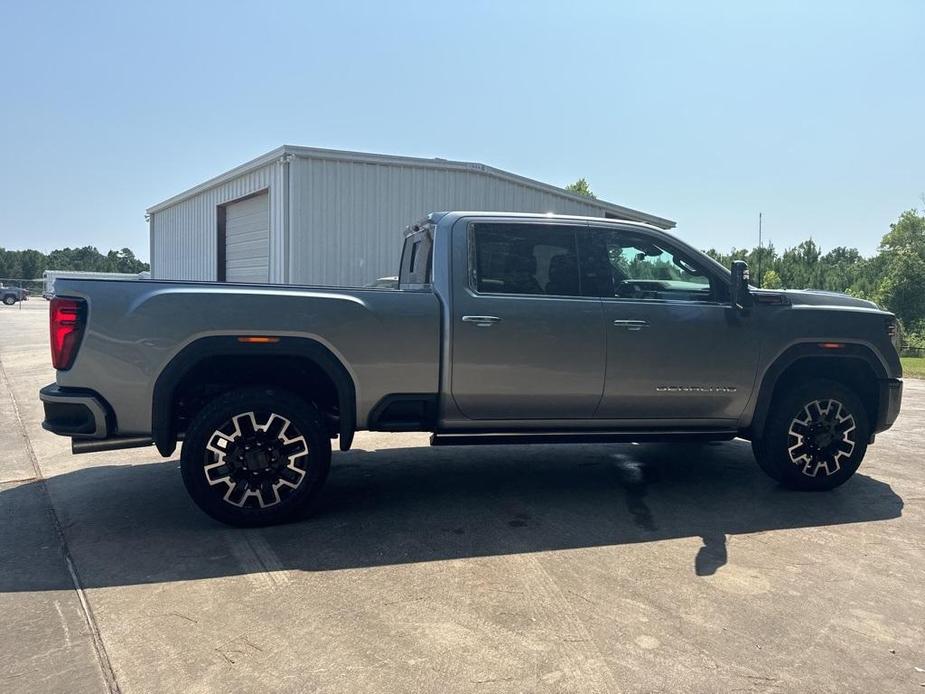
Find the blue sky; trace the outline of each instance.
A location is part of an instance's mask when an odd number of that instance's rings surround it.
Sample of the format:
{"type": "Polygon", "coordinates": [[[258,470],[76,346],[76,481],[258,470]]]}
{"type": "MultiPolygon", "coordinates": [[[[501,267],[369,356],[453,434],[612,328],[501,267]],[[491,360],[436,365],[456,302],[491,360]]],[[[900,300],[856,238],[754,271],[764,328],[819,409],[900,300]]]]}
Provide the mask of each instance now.
{"type": "Polygon", "coordinates": [[[562,186],[584,175],[600,198],[678,220],[678,233],[702,248],[754,244],[759,210],[764,213],[766,235],[781,249],[811,236],[826,248],[848,244],[871,254],[891,221],[904,209],[921,206],[925,183],[925,1],[859,2],[674,2],[258,3],[4,2],[0,35],[0,246],[50,248],[93,244],[103,249],[128,246],[147,259],[146,207],[283,143],[478,161],[562,186]]]}

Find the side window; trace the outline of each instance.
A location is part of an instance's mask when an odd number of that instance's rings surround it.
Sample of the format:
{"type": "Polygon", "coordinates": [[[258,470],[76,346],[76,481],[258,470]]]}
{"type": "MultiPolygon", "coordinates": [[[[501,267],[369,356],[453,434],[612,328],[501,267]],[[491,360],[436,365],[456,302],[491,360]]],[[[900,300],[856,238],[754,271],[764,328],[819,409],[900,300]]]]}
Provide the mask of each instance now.
{"type": "Polygon", "coordinates": [[[432,239],[430,231],[420,231],[406,237],[400,265],[399,287],[414,288],[423,286],[431,283],[432,254],[432,239]]]}
{"type": "Polygon", "coordinates": [[[469,226],[469,257],[470,287],[481,293],[570,296],[581,296],[577,257],[577,242],[574,227],[547,225],[478,223],[469,226]]]}
{"type": "Polygon", "coordinates": [[[679,251],[659,240],[630,231],[592,229],[582,237],[581,250],[582,283],[588,295],[642,300],[709,301],[717,298],[710,276],[702,268],[679,251]]]}

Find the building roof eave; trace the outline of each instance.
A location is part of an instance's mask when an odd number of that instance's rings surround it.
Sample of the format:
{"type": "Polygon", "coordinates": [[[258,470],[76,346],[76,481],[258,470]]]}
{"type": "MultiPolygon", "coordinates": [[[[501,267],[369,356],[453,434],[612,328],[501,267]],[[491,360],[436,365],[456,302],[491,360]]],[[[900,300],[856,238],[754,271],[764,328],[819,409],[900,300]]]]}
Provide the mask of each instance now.
{"type": "Polygon", "coordinates": [[[425,158],[357,152],[288,145],[283,145],[275,149],[150,207],[145,211],[149,215],[156,213],[192,197],[273,162],[288,154],[299,157],[344,161],[411,166],[475,172],[547,192],[572,201],[595,206],[621,219],[644,222],[663,229],[675,228],[676,223],[672,220],[629,208],[596,198],[589,198],[553,185],[479,163],[449,160],[438,158],[425,158]]]}

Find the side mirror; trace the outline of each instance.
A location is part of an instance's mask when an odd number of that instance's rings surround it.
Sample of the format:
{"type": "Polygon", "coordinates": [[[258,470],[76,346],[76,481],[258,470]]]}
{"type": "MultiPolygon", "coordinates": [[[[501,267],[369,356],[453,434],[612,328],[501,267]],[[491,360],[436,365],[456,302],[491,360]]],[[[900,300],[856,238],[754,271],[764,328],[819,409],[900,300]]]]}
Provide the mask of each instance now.
{"type": "Polygon", "coordinates": [[[732,280],[730,290],[732,307],[740,311],[747,311],[753,305],[753,299],[749,287],[749,271],[747,263],[741,260],[737,260],[732,262],[731,273],[732,280]]]}

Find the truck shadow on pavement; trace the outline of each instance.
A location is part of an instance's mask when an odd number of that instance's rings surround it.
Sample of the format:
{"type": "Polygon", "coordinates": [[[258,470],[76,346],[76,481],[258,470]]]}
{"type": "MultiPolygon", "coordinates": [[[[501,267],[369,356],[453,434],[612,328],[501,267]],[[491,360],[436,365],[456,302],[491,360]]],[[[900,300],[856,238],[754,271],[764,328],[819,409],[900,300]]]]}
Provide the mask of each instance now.
{"type": "MultiPolygon", "coordinates": [[[[745,442],[702,445],[625,445],[438,448],[396,448],[335,454],[331,475],[312,516],[296,523],[257,530],[230,529],[204,516],[188,499],[175,461],[89,467],[48,479],[47,488],[85,588],[139,584],[277,571],[320,571],[640,543],[677,538],[701,538],[702,546],[691,561],[696,575],[714,574],[727,560],[726,539],[729,535],[885,520],[900,517],[904,503],[889,485],[860,473],[832,493],[796,493],[779,488],[758,469],[745,442]]],[[[17,508],[47,502],[40,484],[32,482],[0,490],[0,513],[5,518],[4,543],[17,570],[0,572],[0,592],[67,589],[71,584],[49,573],[26,570],[31,554],[39,550],[9,539],[18,532],[24,538],[29,528],[17,528],[17,508]]]]}

